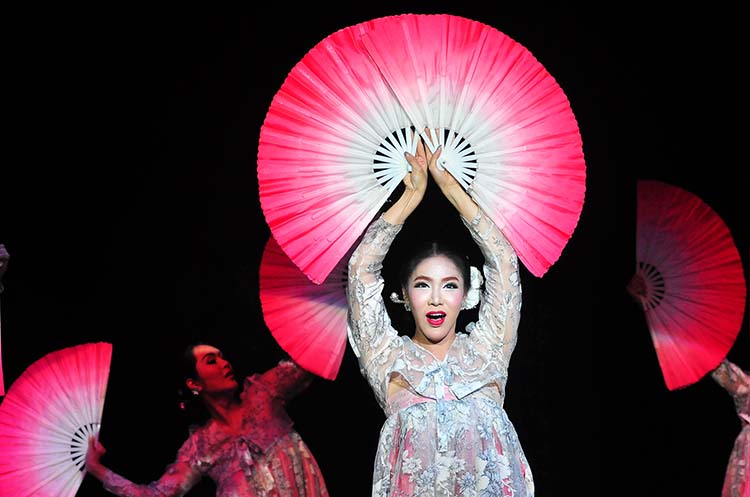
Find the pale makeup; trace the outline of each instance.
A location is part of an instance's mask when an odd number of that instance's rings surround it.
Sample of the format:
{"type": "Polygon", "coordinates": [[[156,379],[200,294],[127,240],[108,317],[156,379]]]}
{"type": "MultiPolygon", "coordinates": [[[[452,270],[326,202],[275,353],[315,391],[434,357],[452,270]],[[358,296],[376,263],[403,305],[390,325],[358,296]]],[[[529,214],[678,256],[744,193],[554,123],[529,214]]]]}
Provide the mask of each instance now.
{"type": "Polygon", "coordinates": [[[456,322],[465,294],[465,285],[458,267],[447,257],[439,255],[426,258],[417,265],[409,280],[409,286],[406,291],[416,326],[414,341],[430,350],[435,349],[446,349],[455,340],[455,330],[456,322]]]}

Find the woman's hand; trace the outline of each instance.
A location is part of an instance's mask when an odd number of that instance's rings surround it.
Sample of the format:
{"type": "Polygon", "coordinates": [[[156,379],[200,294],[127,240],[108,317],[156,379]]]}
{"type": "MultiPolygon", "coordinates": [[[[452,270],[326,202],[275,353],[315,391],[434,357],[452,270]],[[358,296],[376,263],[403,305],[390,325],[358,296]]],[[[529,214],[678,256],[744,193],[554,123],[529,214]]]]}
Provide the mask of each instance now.
{"type": "Polygon", "coordinates": [[[635,273],[631,278],[626,288],[629,294],[639,303],[641,298],[646,297],[648,289],[646,282],[643,276],[639,273],[635,273]]]}
{"type": "MultiPolygon", "coordinates": [[[[458,211],[461,215],[467,219],[472,219],[478,210],[478,206],[451,173],[446,169],[439,165],[439,159],[442,152],[442,145],[433,153],[426,151],[429,172],[444,195],[448,200],[458,211]]],[[[434,131],[427,129],[425,132],[433,143],[437,143],[436,135],[442,131],[438,130],[434,131]]]]}
{"type": "Polygon", "coordinates": [[[0,279],[6,271],[9,259],[9,254],[3,244],[0,244],[0,279]]]}
{"type": "Polygon", "coordinates": [[[415,155],[405,152],[405,158],[411,167],[411,171],[406,174],[403,181],[406,189],[422,195],[425,193],[428,179],[428,164],[432,155],[426,148],[422,140],[417,136],[417,146],[415,155]]]}
{"type": "MultiPolygon", "coordinates": [[[[428,167],[429,171],[436,183],[445,194],[445,189],[449,189],[455,186],[460,188],[460,184],[456,180],[448,171],[439,165],[439,161],[442,151],[442,146],[438,146],[434,153],[433,153],[426,149],[425,155],[428,162],[428,167]]],[[[439,143],[437,137],[441,130],[435,130],[425,129],[425,133],[432,143],[439,143]]]]}
{"type": "Polygon", "coordinates": [[[404,153],[405,158],[411,167],[411,171],[406,174],[403,181],[405,187],[401,196],[388,210],[383,213],[383,219],[391,224],[398,225],[403,224],[408,217],[416,208],[422,200],[426,191],[428,178],[428,164],[429,158],[428,153],[422,141],[419,137],[414,137],[418,140],[416,151],[414,155],[407,152],[404,153]]]}
{"type": "Polygon", "coordinates": [[[100,462],[101,457],[106,453],[106,449],[98,441],[96,437],[92,436],[89,439],[89,444],[85,463],[87,472],[98,479],[101,479],[106,468],[100,462]]]}

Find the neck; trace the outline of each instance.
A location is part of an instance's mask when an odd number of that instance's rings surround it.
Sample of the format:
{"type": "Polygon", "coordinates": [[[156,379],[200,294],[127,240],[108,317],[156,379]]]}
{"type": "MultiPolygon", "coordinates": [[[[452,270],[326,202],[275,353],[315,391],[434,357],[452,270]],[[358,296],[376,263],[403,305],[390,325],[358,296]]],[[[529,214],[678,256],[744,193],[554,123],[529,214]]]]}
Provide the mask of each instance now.
{"type": "Polygon", "coordinates": [[[417,329],[413,337],[413,341],[429,352],[438,359],[442,361],[445,357],[456,336],[455,330],[451,330],[444,338],[438,341],[431,341],[428,337],[418,330],[417,329]]]}
{"type": "Polygon", "coordinates": [[[206,397],[203,400],[205,405],[212,419],[221,424],[227,425],[231,423],[232,414],[237,406],[239,405],[235,398],[234,393],[230,393],[206,397]]]}

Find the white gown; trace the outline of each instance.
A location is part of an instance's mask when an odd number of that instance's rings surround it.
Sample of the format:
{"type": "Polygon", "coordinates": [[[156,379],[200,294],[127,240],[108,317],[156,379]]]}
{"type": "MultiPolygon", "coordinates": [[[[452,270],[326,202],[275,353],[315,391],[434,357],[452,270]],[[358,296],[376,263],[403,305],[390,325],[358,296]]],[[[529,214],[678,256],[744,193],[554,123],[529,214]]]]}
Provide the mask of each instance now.
{"type": "Polygon", "coordinates": [[[380,217],[372,223],[350,260],[348,289],[349,309],[348,326],[349,342],[358,358],[361,371],[369,383],[387,418],[381,430],[373,474],[372,497],[455,497],[532,497],[534,493],[532,474],[514,428],[503,407],[509,359],[516,343],[521,304],[521,288],[516,253],[497,227],[480,211],[471,222],[462,220],[483,253],[485,285],[477,321],[467,326],[467,333],[459,332],[442,362],[408,337],[399,335],[392,326],[382,296],[384,283],[381,274],[382,261],[401,226],[389,224],[380,217]],[[403,386],[389,397],[387,388],[393,380],[403,386]]]}

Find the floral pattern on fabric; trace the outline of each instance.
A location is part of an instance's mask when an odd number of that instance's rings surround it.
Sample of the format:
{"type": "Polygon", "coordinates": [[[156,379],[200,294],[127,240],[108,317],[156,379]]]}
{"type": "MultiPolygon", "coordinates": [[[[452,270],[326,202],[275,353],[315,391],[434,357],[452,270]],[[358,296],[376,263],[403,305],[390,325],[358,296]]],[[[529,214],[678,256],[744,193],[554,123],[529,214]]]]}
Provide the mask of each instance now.
{"type": "Polygon", "coordinates": [[[503,407],[508,364],[516,343],[521,304],[521,287],[516,253],[497,227],[480,211],[471,222],[462,219],[485,258],[483,271],[485,283],[477,321],[467,327],[466,333],[459,332],[442,362],[408,337],[401,337],[392,326],[382,296],[384,282],[381,275],[382,263],[401,226],[388,224],[381,216],[372,223],[350,259],[347,294],[349,303],[348,338],[360,366],[387,418],[381,430],[373,471],[372,497],[505,497],[533,497],[534,489],[532,474],[515,430],[503,407]],[[388,394],[391,382],[397,382],[400,388],[388,394]]]}
{"type": "Polygon", "coordinates": [[[730,454],[721,495],[723,497],[750,497],[750,380],[750,376],[736,365],[725,359],[711,374],[712,378],[732,396],[736,411],[740,419],[742,427],[740,432],[736,439],[730,454]]]}
{"type": "Polygon", "coordinates": [[[317,463],[307,446],[293,427],[293,423],[286,412],[285,404],[310,384],[314,377],[292,362],[285,359],[267,372],[246,377],[240,400],[244,409],[242,435],[228,435],[217,423],[210,422],[193,430],[178,452],[176,459],[160,479],[145,485],[138,485],[109,470],[103,478],[105,489],[121,497],[182,497],[206,474],[216,483],[216,497],[328,497],[328,491],[317,463]]]}

